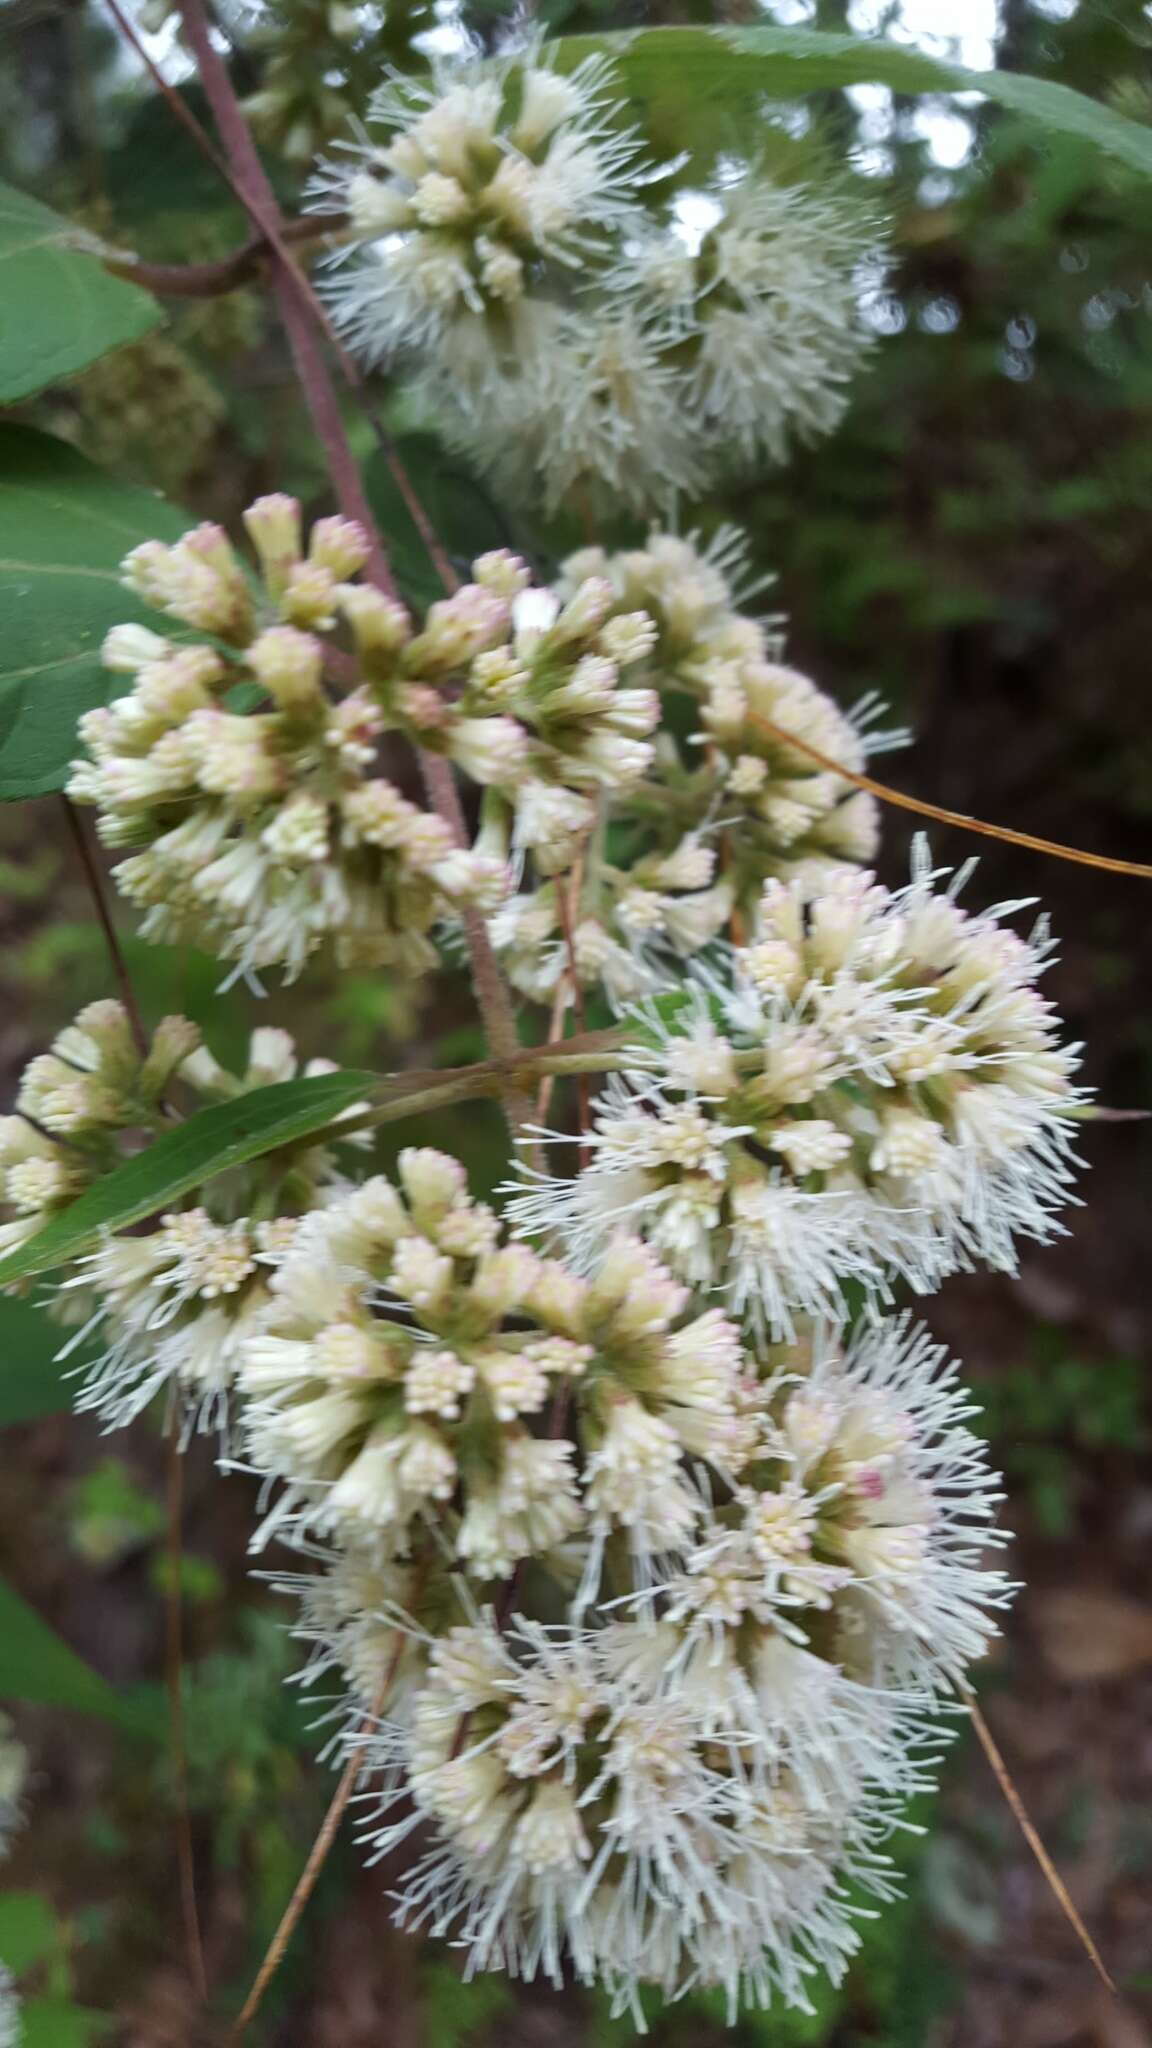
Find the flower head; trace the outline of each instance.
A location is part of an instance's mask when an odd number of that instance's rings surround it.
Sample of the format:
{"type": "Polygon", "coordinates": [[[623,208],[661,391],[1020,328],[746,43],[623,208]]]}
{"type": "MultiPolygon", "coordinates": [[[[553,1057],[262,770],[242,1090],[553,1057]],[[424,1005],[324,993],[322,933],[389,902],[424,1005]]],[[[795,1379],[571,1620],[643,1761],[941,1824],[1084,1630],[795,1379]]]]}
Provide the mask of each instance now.
{"type": "Polygon", "coordinates": [[[651,1013],[628,1075],[613,1077],[601,1100],[591,1163],[572,1185],[544,1180],[510,1205],[527,1228],[560,1226],[580,1262],[621,1228],[639,1232],[695,1287],[720,1289],[733,1312],[756,1328],[788,1334],[795,1311],[838,1314],[848,1279],[883,1301],[894,1274],[921,1291],[977,1260],[1011,1271],[1016,1236],[1049,1237],[1071,1178],[1075,1051],[1061,1042],[1057,1018],[1035,986],[1051,948],[1042,930],[1026,941],[1001,924],[999,913],[967,914],[921,863],[909,888],[892,893],[859,869],[840,869],[823,881],[770,882],[764,890],[757,939],[732,954],[730,985],[651,1013]]]}

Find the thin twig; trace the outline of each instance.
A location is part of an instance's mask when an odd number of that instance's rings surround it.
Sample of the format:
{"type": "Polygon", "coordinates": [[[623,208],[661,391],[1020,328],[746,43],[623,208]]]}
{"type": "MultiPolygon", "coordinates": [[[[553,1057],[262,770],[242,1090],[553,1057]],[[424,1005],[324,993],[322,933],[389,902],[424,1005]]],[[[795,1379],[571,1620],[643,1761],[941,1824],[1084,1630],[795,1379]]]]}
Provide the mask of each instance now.
{"type": "MultiPolygon", "coordinates": [[[[562,971],[559,977],[551,1011],[547,1036],[549,1042],[562,1040],[565,1026],[566,1012],[568,1006],[564,975],[562,971]]],[[[535,1123],[543,1125],[547,1117],[555,1084],[555,1074],[545,1074],[540,1083],[535,1109],[535,1123]]]]}
{"type": "MultiPolygon", "coordinates": [[[[570,875],[570,890],[565,888],[564,879],[558,875],[555,884],[555,892],[572,982],[573,1002],[578,1032],[584,1035],[587,1031],[586,1012],[583,991],[578,974],[575,940],[574,905],[577,901],[581,884],[582,856],[578,856],[570,875]]],[[[587,1076],[580,1075],[577,1083],[578,1123],[583,1152],[590,1125],[590,1100],[587,1076]]]]}
{"type": "Polygon", "coordinates": [[[61,795],[60,800],[103,936],[112,969],[129,1022],[136,1047],[142,1058],[147,1057],[148,1037],[134,988],[115,927],[104,883],[78,811],[67,796],[61,795]]]}
{"type": "MultiPolygon", "coordinates": [[[[169,1746],[174,1785],[176,1852],[189,1972],[200,1999],[207,1999],[208,1989],[199,1924],[189,1800],[182,1681],[183,1658],[181,1592],[183,1472],[174,1416],[169,1418],[166,1458],[168,1584],[165,1589],[166,1648],[165,1653],[169,1746]]],[[[146,1057],[148,1040],[136,994],[115,928],[104,883],[80,816],[68,796],[60,799],[93,903],[138,1052],[146,1057]]]]}
{"type": "MultiPolygon", "coordinates": [[[[330,323],[309,281],[298,269],[285,242],[278,207],[223,61],[213,44],[202,0],[182,0],[181,15],[198,72],[227,154],[225,163],[182,101],[150,61],[116,0],[109,0],[116,19],[173,106],[246,209],[274,256],[273,287],[301,385],[343,513],[363,524],[372,546],[368,569],[373,581],[390,595],[396,596],[391,570],[345,430],[318,338],[317,328],[332,341],[344,373],[355,391],[363,393],[359,375],[333,337],[330,323]]],[[[474,910],[463,918],[477,999],[492,1051],[501,1057],[511,1056],[518,1044],[513,1006],[482,918],[474,910]]],[[[459,841],[466,843],[466,831],[449,764],[422,753],[421,762],[429,798],[459,841]]],[[[456,583],[451,567],[407,478],[393,460],[393,470],[447,589],[456,583]]],[[[506,1103],[512,1141],[527,1105],[510,1099],[506,1103]]],[[[387,438],[377,422],[372,423],[388,455],[387,438]]]]}
{"type": "MultiPolygon", "coordinates": [[[[153,263],[127,251],[104,250],[100,256],[104,269],[163,298],[200,299],[226,295],[258,277],[273,252],[264,234],[257,234],[222,258],[193,264],[153,263]]],[[[342,211],[283,220],[280,229],[284,240],[296,246],[325,238],[346,226],[348,216],[342,211]]]]}
{"type": "Polygon", "coordinates": [[[1060,1908],[1086,1953],[1097,1976],[1110,1993],[1117,1995],[1117,1988],[1105,1966],[1098,1949],[1030,1817],[971,1689],[965,1688],[967,1704],[976,1733],[1001,1791],[1060,1908]]]}
{"type": "Polygon", "coordinates": [[[189,1971],[200,2000],[207,2000],[208,1990],[198,1909],[189,1795],[183,1685],[182,1562],[183,1463],[178,1434],[178,1416],[170,1415],[166,1443],[167,1491],[167,1583],[165,1589],[166,1644],[166,1684],[169,1714],[169,1745],[175,1797],[175,1829],[182,1912],[189,1971]]]}
{"type": "Polygon", "coordinates": [[[757,713],[748,712],[749,722],[778,741],[808,756],[822,768],[885,803],[925,816],[941,823],[983,835],[1036,852],[1113,873],[1152,880],[1152,865],[1131,862],[1082,850],[1006,827],[992,824],[909,795],[843,765],[803,739],[757,713]]]}
{"type": "Polygon", "coordinates": [[[353,1737],[353,1746],[296,1886],[281,1918],[243,2006],[227,2037],[229,2046],[239,2042],[258,2011],[270,1981],[277,1970],[332,1847],[357,1780],[365,1768],[364,1759],[355,1746],[357,1737],[370,1730],[378,1720],[404,1651],[405,1637],[398,1631],[396,1646],[368,1709],[353,1737]]]}

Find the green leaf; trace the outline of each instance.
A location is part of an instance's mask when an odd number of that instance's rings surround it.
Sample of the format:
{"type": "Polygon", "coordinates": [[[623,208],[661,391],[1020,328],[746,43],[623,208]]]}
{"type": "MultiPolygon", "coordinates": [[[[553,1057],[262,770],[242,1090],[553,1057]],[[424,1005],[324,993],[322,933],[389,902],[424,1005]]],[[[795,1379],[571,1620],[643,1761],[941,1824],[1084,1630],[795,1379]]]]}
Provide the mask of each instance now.
{"type": "Polygon", "coordinates": [[[50,1320],[43,1310],[20,1298],[0,1297],[0,1425],[18,1423],[67,1410],[70,1406],[69,1376],[83,1363],[87,1352],[78,1350],[64,1363],[57,1362],[57,1355],[70,1333],[50,1320]]]}
{"type": "Polygon", "coordinates": [[[914,47],[862,36],[768,26],[741,27],[676,27],[562,38],[554,47],[560,67],[569,70],[593,52],[612,57],[651,134],[670,148],[722,146],[724,119],[759,103],[864,83],[882,84],[902,94],[980,93],[1050,133],[1088,142],[1138,175],[1152,179],[1152,129],[1062,84],[1007,70],[975,71],[933,57],[914,47]]]}
{"type": "Polygon", "coordinates": [[[119,563],[130,548],[145,538],[176,540],[189,524],[185,516],[151,493],[110,478],[62,442],[23,426],[0,426],[0,656],[0,800],[22,799],[62,788],[75,750],[76,723],[83,712],[120,694],[130,679],[104,671],[99,654],[106,630],[121,621],[156,624],[156,618],[119,584],[119,563]]]}
{"type": "Polygon", "coordinates": [[[0,1896],[0,1959],[15,1975],[23,1974],[48,1957],[62,1945],[62,1930],[52,1906],[35,1892],[8,1892],[0,1896]]]}
{"type": "Polygon", "coordinates": [[[139,1730],[141,1721],[139,1705],[117,1694],[106,1680],[85,1663],[11,1587],[0,1581],[0,1700],[76,1708],[139,1730]]]}
{"type": "Polygon", "coordinates": [[[105,2036],[114,2022],[109,2015],[78,2007],[68,2000],[34,1998],[21,2003],[19,2048],[90,2048],[105,2036]]]}
{"type": "Polygon", "coordinates": [[[28,1275],[50,1270],[84,1252],[102,1233],[119,1231],[162,1210],[218,1174],[278,1148],[305,1139],[377,1087],[377,1077],[365,1072],[343,1071],[265,1086],[230,1101],[211,1105],[164,1132],[143,1151],[111,1172],[0,1262],[0,1288],[28,1275]]]}
{"type": "Polygon", "coordinates": [[[108,274],[98,257],[81,247],[82,230],[26,194],[0,181],[0,403],[9,404],[78,371],[112,349],[140,337],[161,319],[161,308],[147,292],[108,274]]]}

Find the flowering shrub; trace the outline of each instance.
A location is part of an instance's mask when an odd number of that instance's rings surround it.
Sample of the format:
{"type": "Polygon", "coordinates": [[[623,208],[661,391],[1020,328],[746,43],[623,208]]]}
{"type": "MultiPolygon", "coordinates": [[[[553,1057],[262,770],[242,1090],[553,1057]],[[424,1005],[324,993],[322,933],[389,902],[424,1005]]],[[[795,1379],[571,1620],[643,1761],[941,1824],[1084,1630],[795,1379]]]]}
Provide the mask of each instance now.
{"type": "MultiPolygon", "coordinates": [[[[500,484],[581,511],[588,543],[536,567],[504,547],[478,554],[422,612],[398,594],[323,372],[299,349],[342,510],[310,525],[287,493],[259,497],[232,536],[215,523],[133,545],[120,572],[135,612],[102,641],[107,696],[84,711],[66,794],[88,808],[143,939],[202,950],[257,993],[314,965],[389,971],[404,988],[466,952],[491,1056],[466,1068],[346,1074],[266,1025],[231,1072],[180,1015],[144,1030],[130,1000],[90,1003],[27,1068],[1,1134],[0,1288],[48,1273],[64,1358],[82,1348],[75,1402],[111,1428],[159,1410],[178,1453],[198,1430],[259,1483],[252,1551],[277,1538],[300,1568],[272,1567],[339,1757],[365,1797],[371,1853],[390,1856],[398,1922],[451,1936],[470,1968],[598,1984],[642,2022],[639,1987],[721,1986],[729,2005],[806,2002],[814,1974],[843,1972],[863,1913],[894,1895],[889,1843],[909,1796],[924,1788],[1007,1597],[999,1495],[959,1372],[901,1304],[961,1269],[1013,1269],[1017,1241],[1051,1238],[1072,1190],[1078,1057],[1038,984],[1052,952],[1044,921],[1017,931],[1020,903],[972,909],[919,842],[905,887],[876,879],[881,820],[868,755],[895,742],[871,696],[847,710],[787,661],[782,619],[763,615],[739,533],[682,531],[672,502],[734,462],[763,463],[835,425],[866,344],[859,302],[877,263],[875,222],[831,182],[750,160],[704,173],[705,225],[694,241],[629,123],[613,69],[598,57],[561,71],[539,44],[385,81],[361,135],[317,172],[313,188],[343,244],[323,286],[342,333],[368,366],[396,365],[500,484]],[[496,1096],[509,1122],[508,1179],[488,1203],[454,1152],[411,1143],[383,1170],[377,1127],[496,1096]],[[599,504],[662,512],[636,546],[597,544],[599,504]]],[[[0,1729],[0,1848],[20,1791],[0,1729]]],[[[281,276],[289,325],[310,316],[298,281],[281,276]]],[[[205,27],[197,62],[224,95],[205,27]]]]}

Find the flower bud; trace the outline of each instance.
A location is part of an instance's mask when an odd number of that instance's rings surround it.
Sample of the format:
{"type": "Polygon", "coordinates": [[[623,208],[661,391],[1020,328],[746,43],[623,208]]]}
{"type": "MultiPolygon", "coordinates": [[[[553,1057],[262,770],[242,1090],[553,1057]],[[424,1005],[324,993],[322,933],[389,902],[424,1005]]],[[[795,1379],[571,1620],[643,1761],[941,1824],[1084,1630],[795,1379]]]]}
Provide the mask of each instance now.
{"type": "Polygon", "coordinates": [[[328,570],[333,577],[343,582],[364,566],[370,555],[369,538],[362,525],[357,521],[340,517],[328,517],[317,521],[310,532],[309,560],[328,570]]]}
{"type": "Polygon", "coordinates": [[[254,640],[247,651],[248,663],[262,685],[283,710],[297,710],[313,705],[320,700],[323,647],[317,638],[292,626],[284,625],[267,629],[254,640]]]}
{"type": "Polygon", "coordinates": [[[283,493],[273,493],[260,498],[243,512],[243,522],[259,558],[264,581],[273,597],[279,597],[285,587],[290,571],[301,557],[301,507],[296,499],[283,493]]]}
{"type": "Polygon", "coordinates": [[[148,664],[162,660],[171,653],[171,642],[141,625],[123,624],[111,628],[105,637],[101,651],[101,665],[114,672],[136,674],[148,664]]]}

